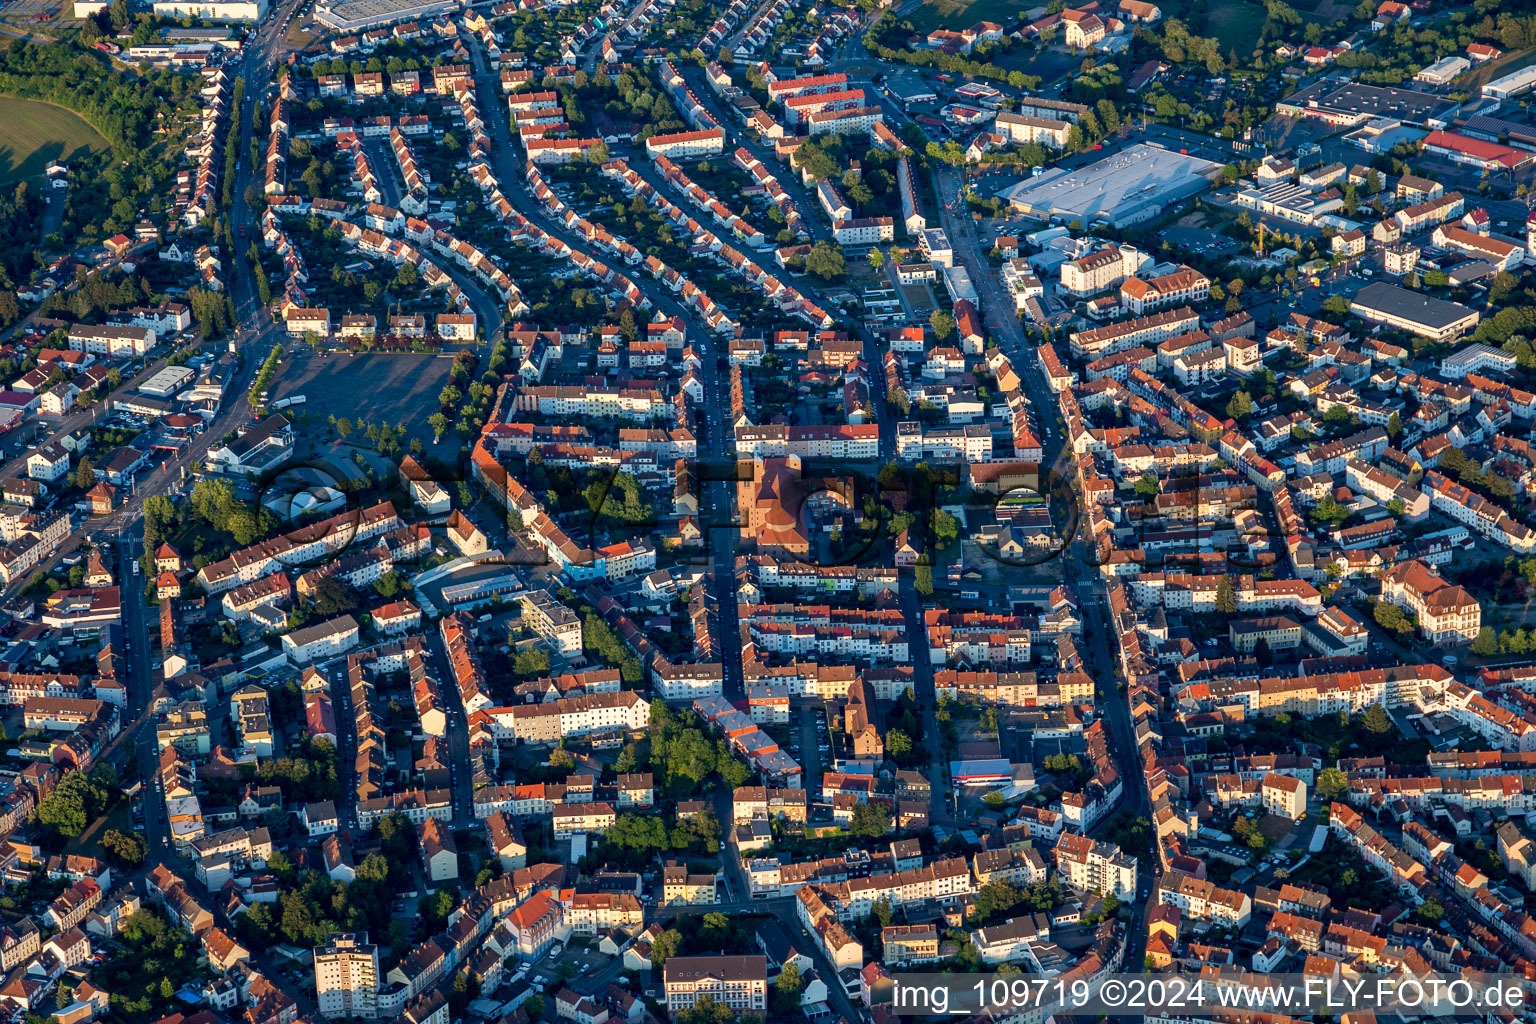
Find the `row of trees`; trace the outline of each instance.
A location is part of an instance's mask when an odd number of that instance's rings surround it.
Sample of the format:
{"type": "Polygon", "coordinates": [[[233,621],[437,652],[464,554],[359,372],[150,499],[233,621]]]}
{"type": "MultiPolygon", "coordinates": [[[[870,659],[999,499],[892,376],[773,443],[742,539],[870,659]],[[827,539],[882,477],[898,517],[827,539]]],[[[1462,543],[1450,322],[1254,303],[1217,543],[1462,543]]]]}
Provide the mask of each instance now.
{"type": "Polygon", "coordinates": [[[276,375],[279,364],[283,356],[283,347],[279,344],[274,344],[268,355],[263,362],[252,382],[248,395],[248,401],[253,407],[260,404],[259,396],[266,392],[276,375]]]}
{"type": "MultiPolygon", "coordinates": [[[[1006,83],[1018,89],[1038,90],[1042,82],[1041,76],[1029,74],[1017,69],[1010,70],[990,62],[934,50],[911,50],[904,45],[905,39],[915,30],[911,22],[898,19],[894,10],[889,10],[865,33],[864,44],[869,52],[883,59],[1006,83]]],[[[984,48],[979,52],[988,53],[992,52],[984,48]]]]}

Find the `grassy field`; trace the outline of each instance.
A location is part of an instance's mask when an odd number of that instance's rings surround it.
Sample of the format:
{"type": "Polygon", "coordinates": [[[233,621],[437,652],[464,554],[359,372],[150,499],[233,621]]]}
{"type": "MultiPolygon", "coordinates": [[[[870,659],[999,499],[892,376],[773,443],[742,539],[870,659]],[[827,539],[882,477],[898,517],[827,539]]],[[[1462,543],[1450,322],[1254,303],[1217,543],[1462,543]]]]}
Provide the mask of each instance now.
{"type": "Polygon", "coordinates": [[[1474,93],[1492,79],[1516,72],[1536,63],[1536,49],[1509,51],[1496,60],[1484,62],[1458,78],[1454,84],[1456,90],[1474,93]]]}
{"type": "Polygon", "coordinates": [[[940,28],[960,29],[985,19],[1006,25],[1019,17],[1020,8],[1017,3],[1008,3],[1003,0],[925,0],[924,4],[911,13],[910,19],[916,28],[925,32],[940,28]]]}
{"type": "Polygon", "coordinates": [[[108,147],[104,138],[74,113],[44,102],[0,97],[0,184],[42,174],[50,160],[68,161],[74,154],[86,150],[99,150],[108,147]]]}
{"type": "Polygon", "coordinates": [[[1214,36],[1220,40],[1223,56],[1235,51],[1241,59],[1252,53],[1264,22],[1264,13],[1261,6],[1239,3],[1213,5],[1209,11],[1204,34],[1214,36]]]}

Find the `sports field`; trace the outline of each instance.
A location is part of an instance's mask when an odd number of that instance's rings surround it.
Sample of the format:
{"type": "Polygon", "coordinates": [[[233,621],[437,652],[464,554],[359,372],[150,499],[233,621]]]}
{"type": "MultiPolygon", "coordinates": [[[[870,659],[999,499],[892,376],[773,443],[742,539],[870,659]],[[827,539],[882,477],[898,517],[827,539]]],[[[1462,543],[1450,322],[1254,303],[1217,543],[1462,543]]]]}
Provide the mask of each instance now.
{"type": "Polygon", "coordinates": [[[106,140],[79,117],[66,109],[39,101],[0,97],[0,183],[42,174],[50,160],[68,161],[79,151],[107,148],[106,140]]]}

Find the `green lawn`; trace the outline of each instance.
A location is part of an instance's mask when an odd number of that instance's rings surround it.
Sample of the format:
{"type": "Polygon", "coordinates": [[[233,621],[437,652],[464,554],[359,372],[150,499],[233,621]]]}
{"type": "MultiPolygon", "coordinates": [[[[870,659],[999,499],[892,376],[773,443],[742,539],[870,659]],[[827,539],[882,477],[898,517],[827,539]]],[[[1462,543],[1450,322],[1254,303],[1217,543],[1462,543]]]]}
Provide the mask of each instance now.
{"type": "Polygon", "coordinates": [[[943,27],[956,29],[968,26],[984,20],[1006,25],[1018,18],[1021,9],[1017,3],[1008,3],[1003,0],[928,0],[910,15],[914,27],[925,32],[943,27]]]}
{"type": "Polygon", "coordinates": [[[107,859],[106,851],[100,845],[101,839],[108,830],[115,829],[125,834],[131,834],[140,830],[132,824],[132,799],[120,796],[113,808],[94,822],[85,832],[66,843],[64,853],[77,854],[107,859]]]}
{"type": "Polygon", "coordinates": [[[39,101],[0,97],[0,182],[7,182],[42,174],[50,160],[67,161],[79,151],[107,149],[106,140],[77,115],[63,108],[39,101]]]}
{"type": "Polygon", "coordinates": [[[1220,40],[1223,56],[1235,51],[1242,59],[1252,53],[1265,19],[1262,7],[1245,3],[1224,3],[1211,6],[1209,10],[1204,35],[1216,36],[1220,40]]]}

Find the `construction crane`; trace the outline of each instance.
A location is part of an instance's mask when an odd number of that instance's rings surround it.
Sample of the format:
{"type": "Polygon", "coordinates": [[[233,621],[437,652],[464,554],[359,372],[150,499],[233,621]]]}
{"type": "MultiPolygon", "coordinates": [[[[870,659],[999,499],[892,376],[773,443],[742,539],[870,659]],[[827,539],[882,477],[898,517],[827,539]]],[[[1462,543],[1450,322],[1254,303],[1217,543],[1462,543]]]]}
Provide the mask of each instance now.
{"type": "Polygon", "coordinates": [[[1264,241],[1265,223],[1260,219],[1258,226],[1258,256],[1264,257],[1264,241]]]}

